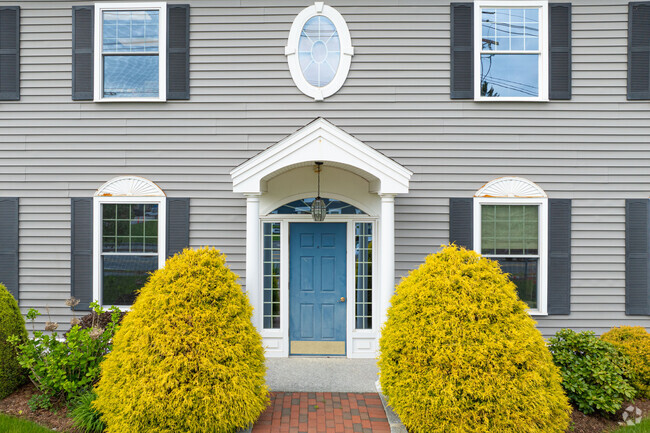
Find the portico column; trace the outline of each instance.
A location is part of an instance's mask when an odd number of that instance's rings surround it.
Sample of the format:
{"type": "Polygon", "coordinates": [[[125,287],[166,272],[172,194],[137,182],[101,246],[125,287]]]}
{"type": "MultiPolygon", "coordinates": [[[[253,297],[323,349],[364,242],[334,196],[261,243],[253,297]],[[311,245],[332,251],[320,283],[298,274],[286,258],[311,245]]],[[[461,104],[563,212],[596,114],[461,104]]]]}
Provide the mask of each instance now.
{"type": "Polygon", "coordinates": [[[380,279],[381,283],[380,290],[380,319],[382,324],[387,320],[387,310],[390,304],[391,298],[394,292],[395,278],[395,263],[394,244],[395,240],[394,225],[394,202],[395,194],[380,194],[381,199],[380,242],[380,248],[379,252],[380,258],[380,279]]]}
{"type": "Polygon", "coordinates": [[[259,208],[260,194],[245,194],[247,200],[246,203],[246,290],[253,309],[253,324],[259,331],[262,327],[261,317],[262,318],[261,310],[259,284],[260,278],[260,235],[259,208]]]}

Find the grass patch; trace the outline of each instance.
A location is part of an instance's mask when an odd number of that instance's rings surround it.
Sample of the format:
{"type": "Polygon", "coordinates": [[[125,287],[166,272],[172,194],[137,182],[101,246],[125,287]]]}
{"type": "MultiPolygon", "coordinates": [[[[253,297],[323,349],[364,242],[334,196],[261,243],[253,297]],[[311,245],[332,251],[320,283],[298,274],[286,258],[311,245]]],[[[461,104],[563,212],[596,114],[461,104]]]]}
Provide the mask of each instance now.
{"type": "Polygon", "coordinates": [[[632,426],[627,426],[613,431],[612,433],[650,433],[650,418],[645,419],[639,424],[632,426]]]}
{"type": "Polygon", "coordinates": [[[53,431],[32,422],[1,414],[0,415],[0,432],[9,433],[50,433],[53,431]]]}

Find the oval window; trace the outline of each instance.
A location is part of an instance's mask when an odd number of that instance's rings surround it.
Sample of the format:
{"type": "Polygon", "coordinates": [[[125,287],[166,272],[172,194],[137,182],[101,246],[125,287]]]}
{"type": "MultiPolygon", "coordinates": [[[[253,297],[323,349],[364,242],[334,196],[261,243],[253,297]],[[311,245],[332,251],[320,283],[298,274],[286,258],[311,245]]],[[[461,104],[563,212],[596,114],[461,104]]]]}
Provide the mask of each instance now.
{"type": "Polygon", "coordinates": [[[287,57],[292,77],[298,88],[305,94],[312,97],[316,100],[321,100],[333,94],[341,88],[347,76],[350,66],[353,49],[347,25],[341,14],[332,8],[319,2],[305,9],[294,19],[285,53],[287,57]]]}
{"type": "Polygon", "coordinates": [[[300,37],[298,52],[300,63],[300,67],[303,75],[309,84],[318,87],[324,87],[332,81],[337,72],[340,61],[340,43],[338,33],[332,21],[326,17],[322,16],[316,16],[309,19],[303,28],[300,37]]]}

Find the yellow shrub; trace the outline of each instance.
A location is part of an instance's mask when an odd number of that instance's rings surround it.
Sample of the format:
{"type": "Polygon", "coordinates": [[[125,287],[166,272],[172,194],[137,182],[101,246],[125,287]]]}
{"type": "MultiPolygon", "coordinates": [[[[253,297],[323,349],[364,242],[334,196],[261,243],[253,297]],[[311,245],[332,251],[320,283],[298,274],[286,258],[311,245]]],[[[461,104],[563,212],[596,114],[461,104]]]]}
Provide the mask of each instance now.
{"type": "Polygon", "coordinates": [[[225,257],[214,249],[203,248],[197,251],[188,249],[168,260],[165,267],[155,272],[143,288],[115,337],[113,350],[102,364],[102,375],[98,385],[95,406],[102,414],[110,433],[206,433],[232,432],[255,421],[268,404],[268,391],[265,385],[264,354],[260,335],[251,323],[252,307],[236,281],[237,277],[225,264],[225,257]]]}
{"type": "Polygon", "coordinates": [[[630,359],[631,369],[633,373],[631,384],[638,392],[638,397],[650,398],[650,335],[644,327],[638,326],[635,327],[625,326],[613,328],[601,336],[601,339],[611,343],[630,359]]]}
{"type": "Polygon", "coordinates": [[[481,257],[474,252],[448,246],[438,253],[427,257],[425,263],[408,275],[397,287],[380,340],[380,382],[390,404],[411,433],[534,432],[544,433],[563,432],[567,429],[570,407],[562,389],[560,376],[542,337],[526,310],[527,306],[517,298],[514,286],[495,262],[481,257]]]}

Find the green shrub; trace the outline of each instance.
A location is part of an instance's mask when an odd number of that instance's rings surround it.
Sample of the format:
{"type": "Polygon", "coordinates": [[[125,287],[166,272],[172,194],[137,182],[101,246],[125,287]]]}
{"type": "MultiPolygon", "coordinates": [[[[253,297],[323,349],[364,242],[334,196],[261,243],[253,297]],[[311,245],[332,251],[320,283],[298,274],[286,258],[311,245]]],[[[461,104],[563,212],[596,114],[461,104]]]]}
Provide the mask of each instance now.
{"type": "Polygon", "coordinates": [[[70,415],[73,420],[74,426],[82,430],[87,433],[101,433],[106,429],[106,425],[101,419],[101,414],[93,407],[93,403],[96,399],[96,395],[94,391],[88,391],[74,401],[72,410],[70,411],[70,415]]]}
{"type": "Polygon", "coordinates": [[[2,283],[0,283],[0,400],[9,395],[19,386],[25,382],[26,378],[25,372],[19,363],[13,345],[7,341],[13,336],[13,339],[23,342],[27,340],[27,333],[24,320],[20,312],[17,302],[2,283]]]}
{"type": "Polygon", "coordinates": [[[528,313],[526,304],[517,298],[514,284],[501,272],[498,263],[481,257],[474,252],[448,246],[438,253],[427,257],[425,263],[402,280],[396,289],[380,341],[380,382],[390,404],[411,433],[448,433],[497,432],[563,433],[567,427],[570,407],[560,385],[560,376],[542,337],[528,313]]]}
{"type": "MultiPolygon", "coordinates": [[[[113,318],[105,328],[82,329],[77,325],[73,326],[67,333],[64,341],[60,340],[58,334],[54,332],[47,334],[41,331],[33,331],[34,337],[23,342],[17,339],[11,340],[18,352],[18,360],[21,366],[27,369],[30,378],[42,394],[35,394],[30,401],[30,408],[50,408],[53,399],[60,399],[71,400],[88,390],[99,380],[100,369],[99,365],[106,353],[111,350],[113,336],[118,328],[117,321],[121,311],[116,307],[111,307],[113,318]]],[[[32,320],[39,314],[36,310],[31,309],[26,317],[32,320]]],[[[103,309],[98,304],[94,303],[90,305],[99,313],[104,313],[103,309]]],[[[55,330],[55,325],[50,328],[55,330]]]]}
{"type": "Polygon", "coordinates": [[[613,328],[601,336],[601,339],[613,344],[621,352],[630,359],[630,367],[632,375],[631,385],[637,390],[637,397],[650,398],[650,334],[644,327],[638,326],[635,327],[625,326],[613,328]]]}
{"type": "Polygon", "coordinates": [[[205,432],[218,433],[232,432],[255,421],[268,404],[268,391],[265,385],[264,353],[260,336],[251,322],[252,310],[247,297],[236,282],[237,277],[226,265],[224,256],[214,249],[204,248],[197,251],[188,249],[168,260],[165,267],[155,272],[143,288],[115,337],[114,348],[102,365],[102,376],[97,388],[96,408],[101,411],[109,433],[205,432]]]}
{"type": "Polygon", "coordinates": [[[597,338],[593,332],[587,331],[577,333],[570,329],[562,329],[549,339],[549,346],[555,363],[560,369],[563,380],[562,384],[570,400],[584,413],[589,414],[597,411],[613,413],[620,409],[623,402],[634,397],[635,391],[626,378],[629,370],[629,360],[616,349],[612,344],[597,338]]]}

